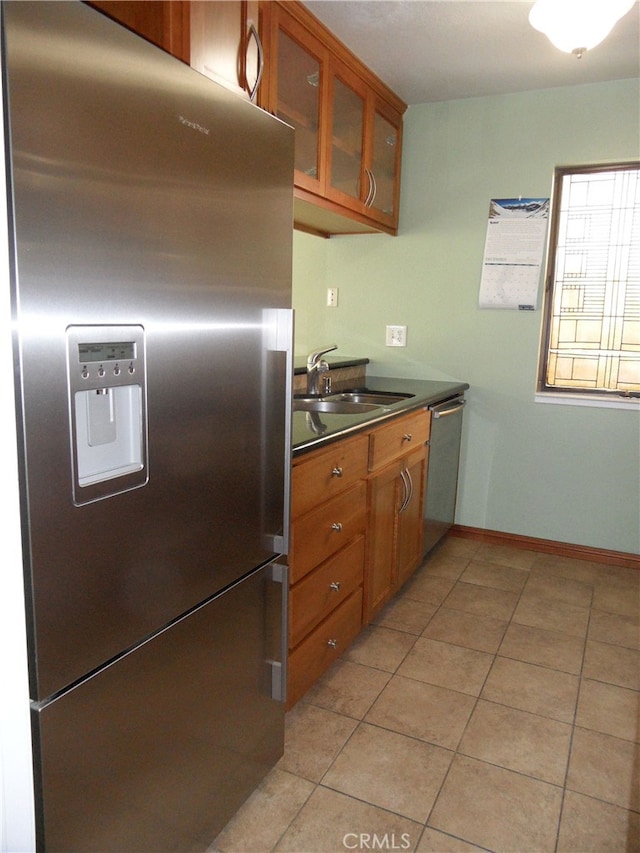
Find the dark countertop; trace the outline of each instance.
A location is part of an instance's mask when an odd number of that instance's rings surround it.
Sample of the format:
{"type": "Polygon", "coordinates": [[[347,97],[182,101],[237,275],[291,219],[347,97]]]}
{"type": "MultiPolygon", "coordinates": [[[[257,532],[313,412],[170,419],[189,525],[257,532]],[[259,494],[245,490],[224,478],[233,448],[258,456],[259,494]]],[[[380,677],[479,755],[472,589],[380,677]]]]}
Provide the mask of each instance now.
{"type": "Polygon", "coordinates": [[[362,414],[335,414],[329,413],[315,414],[300,412],[293,412],[292,441],[294,455],[306,452],[347,435],[415,409],[441,402],[469,388],[468,383],[451,381],[423,380],[368,376],[366,380],[366,389],[372,391],[385,391],[412,394],[413,396],[397,403],[362,414]]]}

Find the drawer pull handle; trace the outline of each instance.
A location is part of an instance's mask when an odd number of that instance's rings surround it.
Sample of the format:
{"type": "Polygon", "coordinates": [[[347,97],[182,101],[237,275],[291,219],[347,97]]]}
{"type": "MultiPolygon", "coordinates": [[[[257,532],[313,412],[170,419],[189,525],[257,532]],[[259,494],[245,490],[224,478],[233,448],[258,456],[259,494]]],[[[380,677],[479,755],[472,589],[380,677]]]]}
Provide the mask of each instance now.
{"type": "Polygon", "coordinates": [[[333,648],[337,647],[338,642],[337,639],[332,639],[334,638],[327,640],[327,645],[333,648]]]}
{"type": "Polygon", "coordinates": [[[407,433],[403,435],[403,441],[405,441],[410,442],[412,439],[412,435],[411,433],[407,433]]]}
{"type": "Polygon", "coordinates": [[[331,529],[337,532],[342,532],[343,527],[341,523],[339,522],[335,522],[331,525],[331,529]]]}
{"type": "Polygon", "coordinates": [[[337,466],[332,469],[331,476],[334,477],[341,478],[343,475],[343,468],[337,466]]]}
{"type": "Polygon", "coordinates": [[[331,582],[329,585],[330,590],[339,591],[341,587],[341,583],[339,582],[331,582]]]}

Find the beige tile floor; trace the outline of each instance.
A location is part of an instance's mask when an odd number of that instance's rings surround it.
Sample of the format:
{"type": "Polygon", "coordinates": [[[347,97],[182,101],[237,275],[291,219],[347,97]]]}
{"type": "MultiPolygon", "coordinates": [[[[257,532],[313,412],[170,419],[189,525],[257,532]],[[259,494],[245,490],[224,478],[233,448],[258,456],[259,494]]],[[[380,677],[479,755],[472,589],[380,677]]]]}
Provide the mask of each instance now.
{"type": "Polygon", "coordinates": [[[233,853],[388,850],[433,851],[588,851],[626,853],[640,850],[640,632],[639,628],[640,572],[502,546],[494,547],[450,536],[318,684],[287,714],[285,756],[215,841],[212,850],[233,853]]]}

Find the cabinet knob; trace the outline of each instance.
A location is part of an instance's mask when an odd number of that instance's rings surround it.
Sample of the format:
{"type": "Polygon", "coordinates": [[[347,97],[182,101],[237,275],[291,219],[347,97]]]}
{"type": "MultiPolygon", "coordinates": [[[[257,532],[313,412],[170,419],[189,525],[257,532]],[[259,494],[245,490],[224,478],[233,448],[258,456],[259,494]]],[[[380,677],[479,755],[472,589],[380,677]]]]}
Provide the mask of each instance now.
{"type": "Polygon", "coordinates": [[[337,532],[342,532],[343,527],[341,523],[337,522],[335,522],[331,525],[331,529],[337,532]]]}
{"type": "Polygon", "coordinates": [[[339,591],[341,587],[341,583],[339,582],[331,582],[329,585],[330,590],[339,591]]]}
{"type": "Polygon", "coordinates": [[[412,435],[411,433],[407,433],[403,435],[403,441],[405,441],[410,442],[412,439],[412,435]]]}
{"type": "Polygon", "coordinates": [[[327,645],[333,648],[337,647],[338,642],[337,639],[332,639],[334,638],[327,640],[327,645]]]}
{"type": "Polygon", "coordinates": [[[331,476],[334,477],[341,478],[343,474],[343,468],[341,467],[335,467],[332,469],[331,476]]]}

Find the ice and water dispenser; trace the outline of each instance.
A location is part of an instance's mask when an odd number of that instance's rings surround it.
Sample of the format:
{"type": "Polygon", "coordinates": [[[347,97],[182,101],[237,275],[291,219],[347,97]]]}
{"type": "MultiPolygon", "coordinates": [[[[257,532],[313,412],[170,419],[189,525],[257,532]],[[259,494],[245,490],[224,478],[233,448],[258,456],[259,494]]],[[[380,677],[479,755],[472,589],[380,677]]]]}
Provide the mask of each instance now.
{"type": "Polygon", "coordinates": [[[73,498],[76,505],[84,504],[144,485],[147,481],[146,372],[144,330],[138,325],[116,326],[70,326],[67,330],[67,354],[73,471],[73,498]]]}

